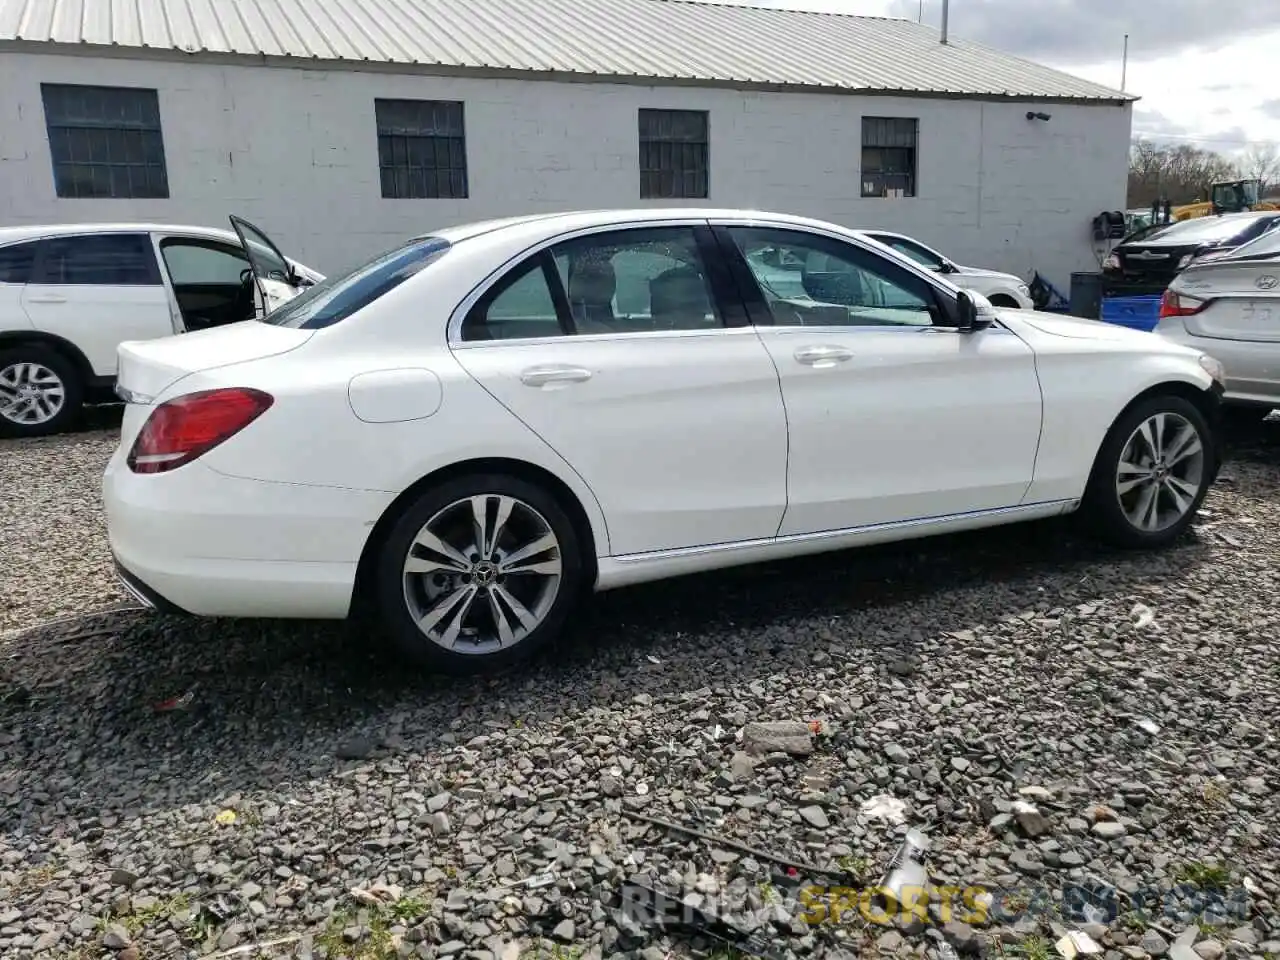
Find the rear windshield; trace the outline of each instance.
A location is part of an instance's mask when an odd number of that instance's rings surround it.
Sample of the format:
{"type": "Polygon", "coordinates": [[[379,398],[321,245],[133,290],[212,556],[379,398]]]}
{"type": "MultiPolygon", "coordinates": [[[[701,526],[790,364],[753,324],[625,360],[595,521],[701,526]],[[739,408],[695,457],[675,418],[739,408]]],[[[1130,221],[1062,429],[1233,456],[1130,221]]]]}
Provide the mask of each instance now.
{"type": "Polygon", "coordinates": [[[1237,248],[1228,259],[1235,260],[1243,259],[1252,260],[1260,260],[1280,258],[1280,227],[1273,225],[1272,229],[1261,237],[1237,248]]]}
{"type": "Polygon", "coordinates": [[[380,256],[344,275],[325,279],[265,316],[261,321],[269,324],[302,329],[318,329],[338,323],[356,313],[438,260],[450,247],[449,241],[436,237],[415,240],[380,256]]]}
{"type": "Polygon", "coordinates": [[[1238,220],[1213,217],[1205,217],[1171,224],[1160,231],[1146,237],[1145,242],[1210,243],[1229,240],[1241,235],[1261,228],[1260,218],[1249,218],[1238,220]]]}

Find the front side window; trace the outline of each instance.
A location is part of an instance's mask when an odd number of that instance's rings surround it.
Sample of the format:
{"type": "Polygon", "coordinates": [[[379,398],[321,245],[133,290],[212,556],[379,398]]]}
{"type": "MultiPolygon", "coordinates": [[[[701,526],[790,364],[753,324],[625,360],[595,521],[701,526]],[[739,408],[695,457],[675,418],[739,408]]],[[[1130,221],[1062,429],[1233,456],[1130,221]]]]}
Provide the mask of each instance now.
{"type": "Polygon", "coordinates": [[[268,324],[305,329],[316,329],[326,327],[346,319],[416,275],[446,254],[450,246],[448,241],[436,236],[412,241],[374,259],[342,276],[330,277],[310,287],[261,319],[268,324]]]}
{"type": "Polygon", "coordinates": [[[242,250],[230,246],[192,241],[171,240],[162,243],[161,250],[171,281],[175,286],[207,284],[220,285],[241,285],[244,272],[249,269],[249,263],[242,250]]]}
{"type": "Polygon", "coordinates": [[[863,117],[862,124],[861,164],[861,196],[865,198],[897,198],[917,196],[918,119],[912,118],[863,117]]]}
{"type": "Polygon", "coordinates": [[[510,339],[558,335],[602,335],[714,329],[723,326],[702,254],[692,227],[626,229],[567,240],[524,262],[480,300],[464,322],[463,340],[510,339]]]}
{"type": "Polygon", "coordinates": [[[121,286],[158,285],[160,280],[150,237],[144,234],[97,234],[90,235],[52,238],[46,241],[39,270],[32,282],[51,285],[88,285],[121,286]]]}
{"type": "Polygon", "coordinates": [[[153,89],[56,84],[42,84],[41,89],[57,197],[64,198],[116,198],[163,199],[169,196],[157,90],[153,89]]]}
{"type": "Polygon", "coordinates": [[[0,247],[0,284],[26,284],[29,280],[34,265],[36,252],[40,241],[29,241],[0,247]]]}
{"type": "Polygon", "coordinates": [[[923,279],[871,251],[827,237],[786,230],[740,227],[728,230],[755,277],[777,325],[892,326],[930,326],[935,323],[936,303],[931,288],[923,279]]]}

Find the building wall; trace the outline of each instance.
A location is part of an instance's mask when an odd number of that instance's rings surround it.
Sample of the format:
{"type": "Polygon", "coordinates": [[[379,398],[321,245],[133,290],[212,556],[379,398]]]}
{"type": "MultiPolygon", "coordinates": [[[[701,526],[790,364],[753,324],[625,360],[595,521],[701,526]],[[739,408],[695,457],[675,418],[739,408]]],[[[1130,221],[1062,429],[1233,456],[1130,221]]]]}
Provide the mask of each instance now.
{"type": "Polygon", "coordinates": [[[232,211],[264,227],[291,255],[323,272],[337,271],[414,234],[461,221],[550,210],[644,205],[639,196],[637,109],[641,107],[704,109],[710,112],[710,198],[695,205],[762,208],[826,218],[848,225],[899,230],[935,246],[958,261],[1028,276],[1037,269],[1065,292],[1071,270],[1097,269],[1088,223],[1097,212],[1124,207],[1131,111],[1129,107],[744,92],[706,88],[425,77],[385,73],[16,53],[0,58],[0,223],[147,220],[223,225],[232,211]],[[56,199],[40,91],[42,81],[158,88],[171,197],[165,201],[56,199]],[[461,99],[465,104],[470,196],[467,200],[386,200],[380,194],[373,98],[461,99]],[[919,118],[918,197],[905,199],[860,199],[860,119],[864,115],[919,118]],[[1027,121],[1027,109],[1042,109],[1053,117],[1049,123],[1027,121]]]}

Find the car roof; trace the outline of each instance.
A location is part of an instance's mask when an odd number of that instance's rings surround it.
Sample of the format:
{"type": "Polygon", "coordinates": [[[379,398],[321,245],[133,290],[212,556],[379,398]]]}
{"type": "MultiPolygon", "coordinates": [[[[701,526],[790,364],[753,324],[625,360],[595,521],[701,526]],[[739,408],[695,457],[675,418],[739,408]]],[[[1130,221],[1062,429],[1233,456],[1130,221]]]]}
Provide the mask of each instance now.
{"type": "Polygon", "coordinates": [[[31,239],[103,233],[124,233],[156,232],[182,234],[226,240],[239,243],[236,234],[228,229],[194,225],[128,222],[110,222],[104,223],[37,224],[6,227],[0,227],[0,245],[31,239]]]}
{"type": "Polygon", "coordinates": [[[615,225],[646,222],[731,219],[742,221],[758,220],[775,224],[846,231],[850,229],[833,223],[800,216],[755,209],[690,207],[615,208],[592,210],[578,210],[478,221],[449,226],[417,238],[439,237],[452,243],[488,233],[515,228],[541,226],[557,233],[615,225]]]}

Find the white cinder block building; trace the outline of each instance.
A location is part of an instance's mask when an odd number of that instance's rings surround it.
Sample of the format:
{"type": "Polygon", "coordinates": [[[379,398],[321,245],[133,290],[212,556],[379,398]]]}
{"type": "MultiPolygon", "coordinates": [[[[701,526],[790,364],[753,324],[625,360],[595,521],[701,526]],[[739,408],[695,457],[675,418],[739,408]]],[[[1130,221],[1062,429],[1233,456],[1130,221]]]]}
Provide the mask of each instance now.
{"type": "Polygon", "coordinates": [[[767,208],[910,233],[957,260],[1028,276],[1035,268],[1064,290],[1072,270],[1096,269],[1088,221],[1100,211],[1124,207],[1132,97],[1098,85],[905,21],[667,0],[107,0],[0,0],[0,224],[150,219],[222,225],[233,211],[265,228],[290,254],[326,273],[339,270],[408,236],[465,220],[560,209],[679,204],[767,208]]]}

